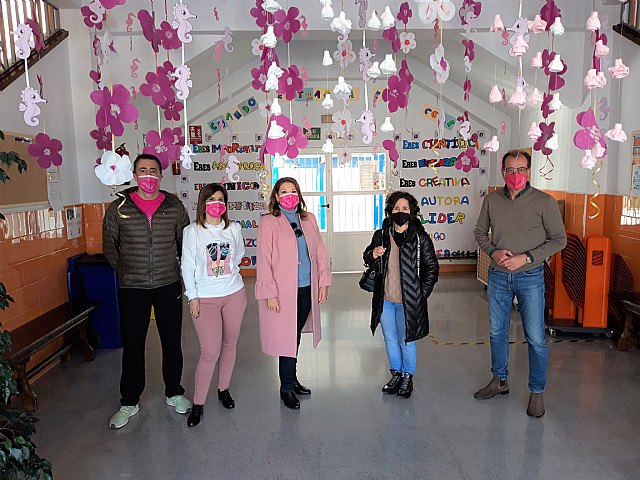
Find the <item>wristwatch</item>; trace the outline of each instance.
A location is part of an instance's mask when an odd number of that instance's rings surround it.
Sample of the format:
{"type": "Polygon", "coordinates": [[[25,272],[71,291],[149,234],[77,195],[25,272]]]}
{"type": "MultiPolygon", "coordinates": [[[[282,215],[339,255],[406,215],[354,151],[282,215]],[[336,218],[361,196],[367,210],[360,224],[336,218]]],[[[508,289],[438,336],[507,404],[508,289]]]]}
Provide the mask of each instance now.
{"type": "Polygon", "coordinates": [[[532,263],[532,259],[530,255],[527,253],[525,253],[526,261],[527,264],[531,264],[532,263]]]}

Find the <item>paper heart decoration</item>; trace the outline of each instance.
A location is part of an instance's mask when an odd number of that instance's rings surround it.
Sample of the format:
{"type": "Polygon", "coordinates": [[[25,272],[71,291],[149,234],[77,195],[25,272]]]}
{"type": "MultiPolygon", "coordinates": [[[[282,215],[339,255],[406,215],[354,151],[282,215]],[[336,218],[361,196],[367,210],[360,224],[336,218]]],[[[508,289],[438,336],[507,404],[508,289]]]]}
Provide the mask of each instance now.
{"type": "Polygon", "coordinates": [[[388,151],[389,157],[393,164],[394,168],[397,168],[397,163],[399,159],[399,154],[396,146],[395,141],[388,139],[383,141],[383,147],[388,151]]]}

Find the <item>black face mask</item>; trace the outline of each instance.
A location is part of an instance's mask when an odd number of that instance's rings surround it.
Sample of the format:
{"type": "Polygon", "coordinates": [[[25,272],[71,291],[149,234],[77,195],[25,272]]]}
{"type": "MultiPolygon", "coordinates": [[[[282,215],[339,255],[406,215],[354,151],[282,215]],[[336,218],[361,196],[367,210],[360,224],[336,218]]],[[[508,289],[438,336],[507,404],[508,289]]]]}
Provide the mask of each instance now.
{"type": "Polygon", "coordinates": [[[401,226],[405,225],[410,219],[410,214],[405,212],[396,212],[392,213],[391,218],[396,225],[401,226]]]}

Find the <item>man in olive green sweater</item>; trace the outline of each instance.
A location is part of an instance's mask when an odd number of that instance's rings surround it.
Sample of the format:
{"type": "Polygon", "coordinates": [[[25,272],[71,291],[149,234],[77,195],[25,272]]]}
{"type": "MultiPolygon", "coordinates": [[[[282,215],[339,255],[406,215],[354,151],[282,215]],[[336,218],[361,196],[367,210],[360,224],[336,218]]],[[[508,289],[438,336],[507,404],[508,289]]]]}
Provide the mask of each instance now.
{"type": "Polygon", "coordinates": [[[527,415],[540,418],[545,412],[543,399],[548,361],[544,322],[544,276],[543,263],[546,259],[564,248],[566,244],[566,233],[556,200],[549,195],[530,186],[528,181],[531,165],[531,157],[527,152],[511,151],[505,154],[502,160],[502,172],[506,185],[485,197],[474,232],[475,239],[481,249],[491,257],[487,292],[489,305],[491,356],[493,377],[489,384],[475,393],[475,398],[486,399],[509,392],[507,380],[508,371],[509,329],[511,308],[514,294],[517,298],[529,354],[529,387],[530,393],[527,415]]]}

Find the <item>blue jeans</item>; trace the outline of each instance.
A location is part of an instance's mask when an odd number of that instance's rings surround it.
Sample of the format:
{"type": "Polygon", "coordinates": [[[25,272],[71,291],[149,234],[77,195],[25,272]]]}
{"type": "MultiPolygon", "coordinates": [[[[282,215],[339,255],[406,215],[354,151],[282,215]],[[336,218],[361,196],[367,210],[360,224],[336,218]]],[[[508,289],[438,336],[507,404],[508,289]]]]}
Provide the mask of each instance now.
{"type": "Polygon", "coordinates": [[[404,373],[414,374],[416,366],[416,346],[415,342],[405,343],[406,330],[404,310],[403,304],[384,300],[383,310],[380,321],[385,342],[391,370],[395,370],[401,372],[404,376],[404,373]]]}
{"type": "Polygon", "coordinates": [[[529,390],[534,393],[541,393],[545,390],[548,359],[544,321],[544,268],[540,266],[529,271],[518,273],[503,272],[490,266],[488,278],[488,296],[490,323],[490,335],[492,366],[491,372],[504,380],[508,375],[509,332],[512,303],[514,294],[518,300],[525,337],[528,344],[529,362],[529,390]]]}

